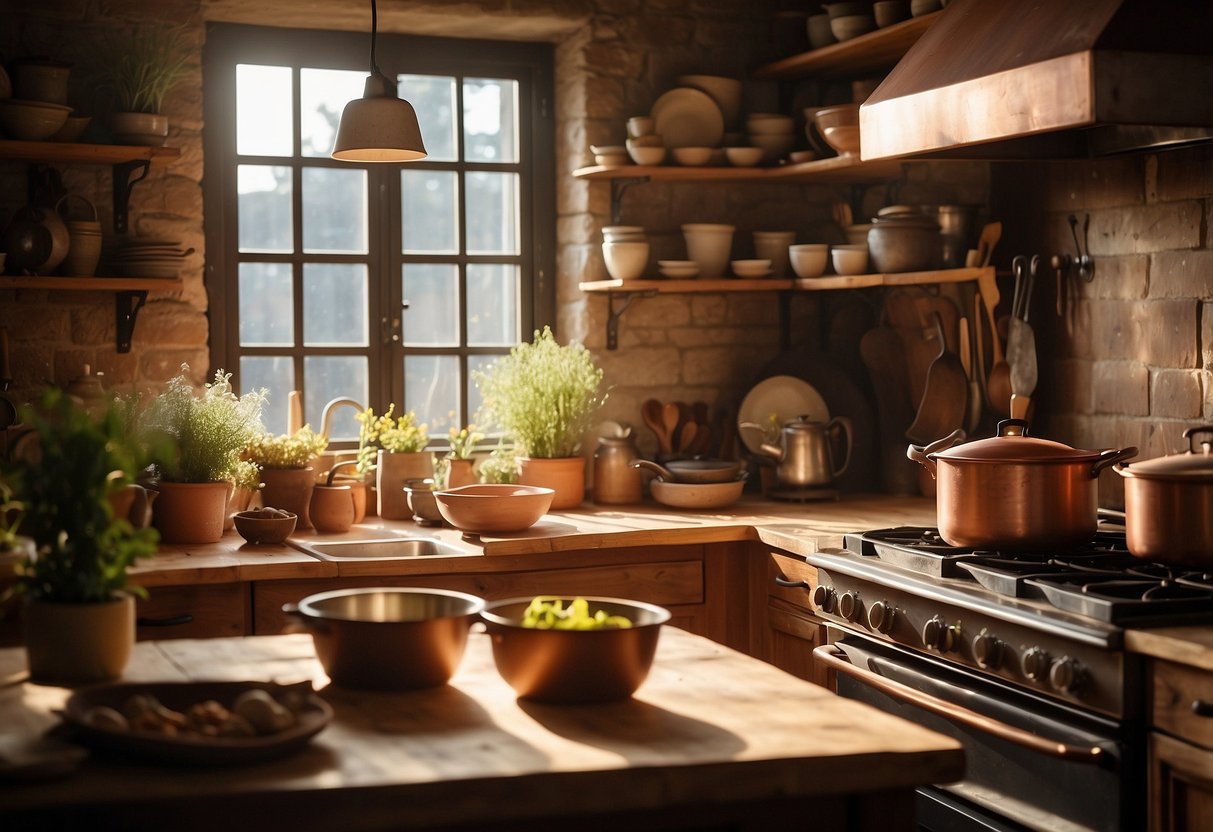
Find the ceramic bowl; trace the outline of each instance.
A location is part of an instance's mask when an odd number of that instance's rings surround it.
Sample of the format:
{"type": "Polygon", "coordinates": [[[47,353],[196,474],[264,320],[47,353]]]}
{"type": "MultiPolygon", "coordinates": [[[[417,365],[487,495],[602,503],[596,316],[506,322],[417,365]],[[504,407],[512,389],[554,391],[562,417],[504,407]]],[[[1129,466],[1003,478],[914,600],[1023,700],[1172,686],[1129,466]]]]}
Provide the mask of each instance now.
{"type": "Polygon", "coordinates": [[[942,5],[940,0],[911,0],[910,7],[912,16],[920,16],[940,10],[942,5]]]}
{"type": "Polygon", "coordinates": [[[758,165],[762,160],[764,153],[763,149],[759,147],[748,146],[746,147],[728,147],[724,148],[727,161],[733,166],[744,167],[748,167],[758,165]]]}
{"type": "Polygon", "coordinates": [[[687,248],[688,258],[698,264],[701,278],[714,279],[722,277],[729,262],[733,234],[736,227],[728,224],[688,223],[681,226],[687,248]]]}
{"type": "Polygon", "coordinates": [[[717,483],[690,483],[666,482],[660,479],[654,479],[650,484],[650,493],[657,502],[670,507],[688,509],[722,508],[734,503],[740,498],[746,481],[743,477],[729,482],[717,483]]]}
{"type": "Polygon", "coordinates": [[[762,114],[751,114],[746,121],[747,132],[751,135],[788,135],[794,132],[794,119],[790,116],[779,114],[762,114]]]}
{"type": "Polygon", "coordinates": [[[658,271],[665,277],[673,279],[693,279],[699,276],[699,265],[692,260],[658,260],[658,271]]]}
{"type": "Polygon", "coordinates": [[[628,135],[633,138],[652,134],[655,126],[655,120],[649,116],[636,116],[628,119],[626,124],[628,135]]]}
{"type": "Polygon", "coordinates": [[[789,253],[790,263],[794,273],[801,278],[814,278],[822,276],[825,272],[829,259],[829,246],[825,244],[800,244],[789,246],[789,253]]]}
{"type": "Polygon", "coordinates": [[[881,0],[873,4],[873,14],[875,22],[878,28],[883,28],[905,20],[910,17],[910,4],[905,0],[881,0]]]}
{"type": "Polygon", "coordinates": [[[830,127],[843,126],[859,126],[859,103],[853,102],[845,104],[829,106],[810,110],[806,110],[806,117],[810,116],[818,129],[822,131],[830,127]]]}
{"type": "Polygon", "coordinates": [[[806,23],[807,34],[810,45],[814,50],[837,42],[831,29],[829,15],[824,13],[809,16],[806,23]]]}
{"type": "Polygon", "coordinates": [[[633,280],[641,277],[646,269],[650,253],[650,244],[646,242],[606,242],[602,247],[604,260],[608,272],[614,280],[633,280]]]}
{"type": "Polygon", "coordinates": [[[775,164],[790,152],[795,143],[795,136],[788,134],[750,134],[749,141],[753,145],[763,149],[763,164],[775,164]]]}
{"type": "Polygon", "coordinates": [[[662,164],[665,160],[667,152],[665,146],[648,146],[638,145],[629,139],[627,146],[627,151],[629,156],[635,164],[653,166],[662,164]]]}
{"type": "Polygon", "coordinates": [[[867,245],[848,245],[834,245],[831,250],[831,260],[835,272],[840,275],[856,275],[865,274],[868,268],[869,254],[867,245]]]}
{"type": "Polygon", "coordinates": [[[814,161],[817,157],[817,153],[812,150],[801,150],[788,153],[788,161],[794,164],[799,164],[814,161]]]}
{"type": "Polygon", "coordinates": [[[685,166],[699,166],[706,165],[712,158],[712,148],[706,147],[679,147],[671,149],[671,153],[678,164],[685,166]]]}
{"type": "Polygon", "coordinates": [[[649,133],[634,137],[630,137],[625,141],[625,146],[629,148],[634,146],[639,147],[665,147],[664,142],[664,136],[660,134],[649,133]]]}
{"type": "Polygon", "coordinates": [[[521,531],[534,525],[550,509],[555,493],[552,489],[534,486],[503,484],[478,484],[435,492],[435,498],[443,518],[453,526],[464,531],[476,533],[521,531]]]}
{"type": "Polygon", "coordinates": [[[626,146],[591,146],[590,149],[594,155],[596,164],[606,167],[627,165],[630,161],[626,146]]]}
{"type": "Polygon", "coordinates": [[[630,226],[617,225],[613,226],[604,226],[602,230],[603,242],[645,242],[646,236],[644,227],[638,226],[630,226]]]}
{"type": "Polygon", "coordinates": [[[841,155],[851,155],[859,152],[861,145],[860,130],[859,125],[853,126],[837,126],[825,128],[822,132],[825,141],[841,155]]]}
{"type": "MultiPolygon", "coordinates": [[[[555,704],[582,704],[620,700],[630,697],[647,677],[654,657],[661,626],[670,620],[670,612],[662,607],[641,602],[614,598],[583,596],[588,603],[591,615],[601,609],[609,615],[622,615],[631,622],[631,627],[590,630],[542,629],[522,626],[521,621],[532,598],[514,598],[489,603],[481,614],[492,643],[494,660],[498,671],[519,697],[555,704]]],[[[573,596],[558,598],[566,606],[573,601],[573,596]]],[[[558,596],[545,596],[545,600],[556,600],[558,596]]]]}
{"type": "Polygon", "coordinates": [[[839,42],[844,42],[855,38],[873,31],[877,28],[874,18],[871,14],[858,14],[832,18],[830,22],[831,30],[839,42]]]}
{"type": "Polygon", "coordinates": [[[78,141],[92,120],[92,116],[69,115],[65,121],[64,125],[50,137],[51,141],[72,143],[78,141]]]}
{"type": "Polygon", "coordinates": [[[0,126],[10,138],[29,141],[39,141],[48,139],[63,127],[72,109],[71,107],[49,103],[10,98],[0,100],[0,126]]]}
{"type": "Polygon", "coordinates": [[[735,276],[742,278],[755,278],[764,277],[770,275],[772,271],[771,266],[771,260],[767,259],[744,259],[740,260],[733,260],[730,265],[735,276]]]}
{"type": "Polygon", "coordinates": [[[266,509],[255,509],[234,513],[233,518],[234,526],[239,534],[250,544],[278,544],[286,540],[296,527],[298,517],[295,513],[274,509],[282,513],[278,516],[270,515],[266,509]]]}

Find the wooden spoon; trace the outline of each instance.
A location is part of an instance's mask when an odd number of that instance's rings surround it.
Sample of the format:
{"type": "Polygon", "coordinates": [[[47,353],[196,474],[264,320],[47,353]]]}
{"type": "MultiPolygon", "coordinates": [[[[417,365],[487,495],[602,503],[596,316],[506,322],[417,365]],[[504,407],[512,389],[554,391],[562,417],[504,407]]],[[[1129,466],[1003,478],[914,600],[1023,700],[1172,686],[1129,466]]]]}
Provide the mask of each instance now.
{"type": "Polygon", "coordinates": [[[677,432],[681,416],[681,412],[676,402],[668,402],[663,405],[662,412],[662,422],[667,438],[667,442],[672,452],[674,439],[677,437],[677,432]]]}
{"type": "Polygon", "coordinates": [[[646,426],[650,428],[657,438],[659,451],[664,454],[668,454],[672,452],[670,445],[670,437],[665,429],[663,419],[663,408],[661,402],[655,399],[646,399],[642,405],[642,418],[646,426]]]}
{"type": "Polygon", "coordinates": [[[981,268],[987,267],[991,262],[994,249],[1001,237],[1002,229],[1001,221],[985,224],[979,238],[978,247],[981,268]]]}

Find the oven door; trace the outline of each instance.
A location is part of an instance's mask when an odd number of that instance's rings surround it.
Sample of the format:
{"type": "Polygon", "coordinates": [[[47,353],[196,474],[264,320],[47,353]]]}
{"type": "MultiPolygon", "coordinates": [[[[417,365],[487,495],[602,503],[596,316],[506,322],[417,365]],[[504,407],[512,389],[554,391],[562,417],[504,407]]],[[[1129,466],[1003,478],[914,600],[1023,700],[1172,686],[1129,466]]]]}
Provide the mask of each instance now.
{"type": "Polygon", "coordinates": [[[966,751],[966,775],[964,781],[920,789],[918,804],[920,828],[934,832],[961,830],[1038,830],[1056,832],[1139,830],[1144,819],[1144,769],[1139,748],[1126,741],[1124,726],[1114,721],[1073,710],[950,665],[850,632],[834,644],[823,645],[815,651],[816,658],[834,674],[837,692],[959,740],[966,751]]]}

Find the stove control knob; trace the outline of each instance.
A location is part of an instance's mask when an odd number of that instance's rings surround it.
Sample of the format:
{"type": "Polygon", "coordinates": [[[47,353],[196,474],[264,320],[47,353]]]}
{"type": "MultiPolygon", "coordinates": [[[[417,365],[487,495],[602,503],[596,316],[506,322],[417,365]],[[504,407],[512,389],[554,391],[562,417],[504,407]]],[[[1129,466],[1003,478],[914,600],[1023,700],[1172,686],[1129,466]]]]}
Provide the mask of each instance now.
{"type": "Polygon", "coordinates": [[[828,613],[834,612],[836,596],[835,590],[831,586],[819,584],[815,589],[812,598],[814,606],[821,611],[828,613]]]}
{"type": "Polygon", "coordinates": [[[950,652],[954,647],[958,628],[949,625],[939,616],[934,616],[923,625],[922,634],[922,641],[926,647],[936,649],[942,652],[950,652]]]}
{"type": "Polygon", "coordinates": [[[1031,647],[1023,654],[1022,665],[1024,674],[1030,679],[1040,682],[1045,680],[1049,673],[1051,661],[1048,654],[1041,647],[1031,647]]]}
{"type": "Polygon", "coordinates": [[[892,628],[895,612],[894,608],[888,601],[879,601],[872,604],[867,610],[867,620],[869,628],[881,633],[888,633],[892,628]]]}
{"type": "Polygon", "coordinates": [[[973,652],[978,665],[986,669],[997,669],[1001,662],[1002,656],[1002,644],[995,636],[984,630],[973,639],[973,652]]]}
{"type": "Polygon", "coordinates": [[[837,605],[839,614],[847,621],[854,622],[860,618],[861,606],[858,592],[848,591],[842,594],[838,599],[837,605]]]}
{"type": "Polygon", "coordinates": [[[1054,661],[1049,670],[1049,681],[1052,687],[1059,692],[1071,694],[1076,692],[1081,685],[1084,676],[1082,665],[1076,660],[1066,655],[1054,661]]]}

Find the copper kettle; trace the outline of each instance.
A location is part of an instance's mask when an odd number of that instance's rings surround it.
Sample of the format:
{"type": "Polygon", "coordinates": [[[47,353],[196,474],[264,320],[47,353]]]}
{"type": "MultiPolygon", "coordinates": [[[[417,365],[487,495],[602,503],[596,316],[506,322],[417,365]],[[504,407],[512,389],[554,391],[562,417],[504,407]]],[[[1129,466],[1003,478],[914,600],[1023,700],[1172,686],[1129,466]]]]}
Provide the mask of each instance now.
{"type": "Polygon", "coordinates": [[[784,424],[780,437],[781,445],[764,442],[760,446],[760,452],[777,460],[776,476],[781,486],[797,488],[827,487],[847,470],[852,446],[852,427],[849,419],[840,416],[823,423],[802,415],[784,424]],[[841,440],[843,451],[841,464],[835,465],[833,447],[835,438],[841,440]]]}

